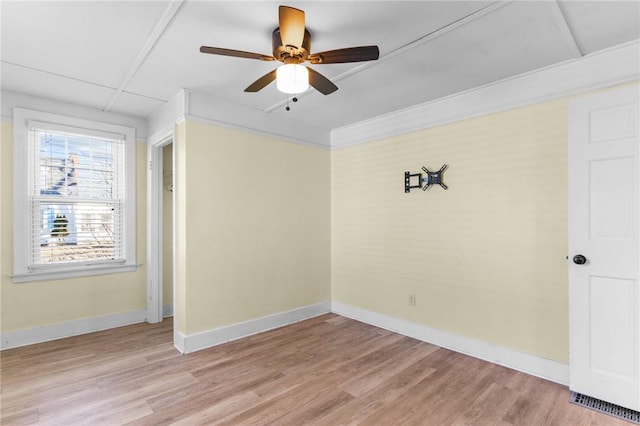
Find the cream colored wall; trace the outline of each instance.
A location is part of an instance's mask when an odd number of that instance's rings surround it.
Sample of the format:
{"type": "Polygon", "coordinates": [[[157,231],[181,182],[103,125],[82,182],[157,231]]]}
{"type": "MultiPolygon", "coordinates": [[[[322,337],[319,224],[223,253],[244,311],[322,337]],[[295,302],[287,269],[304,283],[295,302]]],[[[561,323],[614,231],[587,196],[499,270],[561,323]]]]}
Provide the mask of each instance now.
{"type": "MultiPolygon", "coordinates": [[[[1,194],[1,215],[0,230],[2,236],[1,247],[2,252],[0,269],[1,301],[1,332],[14,331],[55,324],[75,320],[146,309],[146,272],[144,266],[138,268],[137,272],[65,280],[47,281],[14,284],[10,277],[13,266],[13,194],[13,136],[11,123],[1,122],[0,127],[1,194]]],[[[136,146],[137,170],[136,180],[137,184],[137,260],[142,263],[145,258],[146,168],[146,146],[144,142],[138,142],[136,146]]]]}
{"type": "Polygon", "coordinates": [[[5,226],[3,211],[11,206],[12,208],[12,203],[8,205],[8,200],[5,199],[5,191],[4,187],[7,183],[12,181],[12,179],[7,172],[7,167],[4,166],[5,160],[4,160],[7,156],[4,146],[6,142],[12,138],[12,126],[7,123],[0,121],[0,333],[2,330],[2,308],[3,304],[2,289],[2,283],[3,277],[7,274],[9,270],[5,270],[5,241],[8,237],[5,233],[9,231],[5,226]]]}
{"type": "Polygon", "coordinates": [[[564,99],[459,122],[366,144],[335,150],[331,153],[332,181],[332,281],[333,300],[442,330],[496,344],[564,363],[568,361],[567,228],[567,99],[564,99]],[[404,194],[404,171],[418,172],[423,165],[434,171],[445,163],[450,165],[443,178],[450,190],[434,187],[426,192],[416,189],[404,194]],[[408,306],[409,294],[416,294],[417,306],[408,306]]]}
{"type": "Polygon", "coordinates": [[[174,164],[174,213],[175,239],[174,243],[175,249],[174,256],[174,304],[173,309],[174,331],[181,333],[186,335],[187,313],[187,258],[186,253],[187,233],[187,201],[188,192],[186,184],[187,165],[186,160],[186,122],[182,121],[175,126],[173,146],[174,164]],[[176,171],[182,171],[182,175],[176,171]]]}
{"type": "Polygon", "coordinates": [[[169,144],[163,148],[163,305],[169,305],[173,303],[173,194],[166,187],[172,183],[173,167],[173,144],[169,144]]]}
{"type": "Polygon", "coordinates": [[[178,331],[190,334],[330,300],[330,176],[329,151],[244,132],[188,121],[178,125],[175,143],[176,208],[177,292],[178,318],[178,331]]]}

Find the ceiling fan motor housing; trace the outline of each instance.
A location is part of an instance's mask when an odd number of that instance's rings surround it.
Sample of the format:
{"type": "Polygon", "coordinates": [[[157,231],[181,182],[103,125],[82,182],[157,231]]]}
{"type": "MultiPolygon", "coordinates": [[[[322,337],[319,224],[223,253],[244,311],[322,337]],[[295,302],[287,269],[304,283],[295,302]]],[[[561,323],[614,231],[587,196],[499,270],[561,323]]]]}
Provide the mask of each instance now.
{"type": "Polygon", "coordinates": [[[286,45],[288,46],[283,45],[280,32],[280,28],[278,27],[272,32],[272,38],[273,56],[278,60],[286,64],[299,64],[305,62],[309,56],[311,37],[309,32],[305,29],[302,45],[301,47],[286,45]]]}

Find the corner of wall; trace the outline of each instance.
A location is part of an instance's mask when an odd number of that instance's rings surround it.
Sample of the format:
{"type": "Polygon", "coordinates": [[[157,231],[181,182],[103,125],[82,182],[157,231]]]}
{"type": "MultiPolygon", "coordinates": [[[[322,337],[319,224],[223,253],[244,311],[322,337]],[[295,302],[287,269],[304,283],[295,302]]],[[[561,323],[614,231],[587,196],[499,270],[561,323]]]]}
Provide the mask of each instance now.
{"type": "Polygon", "coordinates": [[[378,327],[429,343],[522,372],[567,386],[569,382],[569,366],[565,364],[497,345],[493,345],[486,342],[439,330],[390,316],[385,315],[339,302],[335,300],[332,304],[332,312],[378,327]]]}

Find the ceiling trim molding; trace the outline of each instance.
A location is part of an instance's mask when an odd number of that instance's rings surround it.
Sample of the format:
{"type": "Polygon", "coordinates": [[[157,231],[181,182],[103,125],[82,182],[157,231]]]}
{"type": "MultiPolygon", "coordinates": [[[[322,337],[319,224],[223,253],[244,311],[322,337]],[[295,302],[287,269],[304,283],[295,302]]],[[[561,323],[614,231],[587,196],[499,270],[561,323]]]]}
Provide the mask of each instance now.
{"type": "Polygon", "coordinates": [[[113,106],[117,101],[148,56],[157,42],[164,33],[180,9],[185,0],[172,0],[160,18],[129,68],[128,72],[124,77],[104,108],[104,111],[110,111],[113,106]]]}
{"type": "Polygon", "coordinates": [[[185,105],[184,114],[185,118],[220,126],[274,137],[308,145],[330,148],[330,130],[317,128],[305,123],[293,120],[286,117],[266,113],[261,110],[230,102],[197,92],[185,90],[185,105]]]}
{"type": "Polygon", "coordinates": [[[364,143],[488,114],[503,111],[617,85],[640,80],[640,39],[579,58],[571,60],[489,84],[453,95],[332,130],[331,135],[331,148],[340,148],[364,143]]]}
{"type": "Polygon", "coordinates": [[[230,123],[212,119],[206,117],[190,115],[188,114],[182,117],[183,120],[202,123],[211,125],[240,131],[257,135],[265,136],[302,145],[328,150],[331,148],[327,143],[319,143],[301,137],[297,137],[285,134],[267,131],[264,129],[253,128],[242,125],[237,125],[230,123]]]}
{"type": "Polygon", "coordinates": [[[168,126],[173,126],[180,121],[184,119],[184,115],[186,99],[186,90],[181,90],[168,100],[168,101],[157,108],[147,118],[149,133],[149,139],[154,140],[158,134],[162,134],[168,126]]]}
{"type": "Polygon", "coordinates": [[[164,105],[159,108],[148,118],[149,132],[152,136],[180,120],[188,120],[206,123],[211,125],[239,130],[250,133],[264,135],[305,145],[326,149],[330,148],[330,131],[284,117],[267,113],[263,111],[227,101],[198,92],[187,90],[181,90],[164,105]]]}

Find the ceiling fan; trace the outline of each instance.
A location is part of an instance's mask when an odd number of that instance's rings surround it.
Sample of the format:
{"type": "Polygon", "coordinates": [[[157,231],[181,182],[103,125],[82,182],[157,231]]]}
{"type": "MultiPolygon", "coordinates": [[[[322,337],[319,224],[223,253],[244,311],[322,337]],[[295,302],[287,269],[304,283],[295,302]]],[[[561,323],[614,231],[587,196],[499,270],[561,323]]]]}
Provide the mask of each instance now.
{"type": "Polygon", "coordinates": [[[204,53],[268,61],[281,61],[283,65],[259,78],[245,89],[245,92],[258,92],[276,79],[279,90],[291,94],[302,93],[310,85],[325,95],[332,93],[339,88],[327,78],[313,69],[300,64],[307,62],[314,64],[328,64],[358,62],[375,60],[379,59],[379,50],[377,46],[364,46],[345,48],[311,54],[311,36],[305,27],[305,13],[301,10],[286,6],[279,6],[279,26],[273,30],[272,36],[273,56],[237,50],[205,46],[200,46],[200,52],[204,53]]]}

